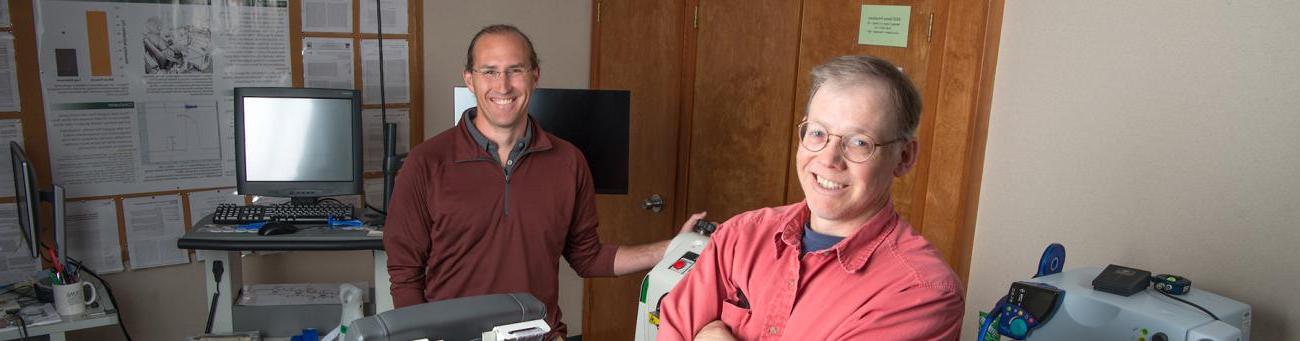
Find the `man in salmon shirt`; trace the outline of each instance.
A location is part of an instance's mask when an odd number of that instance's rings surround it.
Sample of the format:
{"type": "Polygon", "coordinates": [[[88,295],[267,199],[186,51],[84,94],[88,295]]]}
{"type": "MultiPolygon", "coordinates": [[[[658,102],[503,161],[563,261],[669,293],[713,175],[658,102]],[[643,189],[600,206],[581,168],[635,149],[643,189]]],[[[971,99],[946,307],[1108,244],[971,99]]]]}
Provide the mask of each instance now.
{"type": "MultiPolygon", "coordinates": [[[[633,246],[602,243],[598,234],[593,181],[583,154],[573,145],[543,130],[526,112],[541,73],[537,55],[528,36],[512,25],[491,25],[478,32],[470,42],[462,78],[479,105],[466,111],[458,125],[429,139],[414,148],[398,174],[383,239],[392,286],[391,292],[396,308],[459,297],[501,293],[528,292],[547,305],[546,322],[553,328],[547,339],[562,339],[567,333],[558,304],[558,262],[561,255],[581,277],[610,277],[646,270],[662,258],[669,241],[633,246]]],[[[696,213],[680,229],[687,232],[702,215],[696,213]]]]}
{"type": "Polygon", "coordinates": [[[915,135],[921,110],[921,97],[906,76],[888,61],[868,56],[843,56],[813,68],[808,114],[796,129],[800,140],[796,158],[797,176],[806,198],[803,202],[741,213],[721,225],[692,271],[664,298],[658,340],[957,340],[964,307],[962,284],[936,250],[894,211],[891,196],[891,181],[906,174],[917,161],[918,145],[915,135]]]}

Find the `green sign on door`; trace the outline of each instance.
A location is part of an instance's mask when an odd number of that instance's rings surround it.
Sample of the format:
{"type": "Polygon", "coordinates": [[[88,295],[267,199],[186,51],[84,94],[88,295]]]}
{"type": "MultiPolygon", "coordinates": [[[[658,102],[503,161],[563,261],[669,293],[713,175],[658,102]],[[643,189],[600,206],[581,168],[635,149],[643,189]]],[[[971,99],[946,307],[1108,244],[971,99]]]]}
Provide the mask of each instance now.
{"type": "Polygon", "coordinates": [[[875,5],[862,5],[860,22],[858,43],[864,45],[875,45],[899,47],[906,47],[909,29],[911,7],[907,6],[875,5]]]}

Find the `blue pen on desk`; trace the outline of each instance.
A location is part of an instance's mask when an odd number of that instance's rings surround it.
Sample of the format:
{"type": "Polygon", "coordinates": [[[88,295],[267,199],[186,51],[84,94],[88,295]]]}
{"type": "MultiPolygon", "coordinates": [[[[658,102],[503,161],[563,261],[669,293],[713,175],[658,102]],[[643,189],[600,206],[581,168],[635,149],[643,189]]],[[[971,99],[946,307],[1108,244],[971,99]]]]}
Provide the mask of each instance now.
{"type": "Polygon", "coordinates": [[[245,224],[235,225],[236,230],[245,231],[256,231],[266,224],[266,221],[260,221],[258,222],[254,222],[245,224]]]}
{"type": "Polygon", "coordinates": [[[362,221],[358,219],[346,219],[348,220],[337,219],[330,215],[327,220],[329,226],[334,227],[359,227],[365,225],[362,221]]]}

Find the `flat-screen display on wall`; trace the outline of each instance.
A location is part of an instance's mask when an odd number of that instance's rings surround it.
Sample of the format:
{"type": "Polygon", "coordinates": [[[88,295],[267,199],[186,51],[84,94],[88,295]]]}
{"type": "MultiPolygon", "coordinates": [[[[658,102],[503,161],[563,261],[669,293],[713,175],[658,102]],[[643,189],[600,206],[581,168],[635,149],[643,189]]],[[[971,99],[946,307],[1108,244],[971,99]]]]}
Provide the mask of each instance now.
{"type": "MultiPolygon", "coordinates": [[[[529,102],[529,114],[545,130],[573,144],[582,151],[589,164],[596,192],[600,194],[628,194],[628,164],[630,91],[618,90],[548,89],[537,88],[529,102]]],[[[459,123],[460,115],[467,109],[476,106],[475,96],[465,87],[456,87],[454,91],[455,105],[455,120],[459,123]]]]}

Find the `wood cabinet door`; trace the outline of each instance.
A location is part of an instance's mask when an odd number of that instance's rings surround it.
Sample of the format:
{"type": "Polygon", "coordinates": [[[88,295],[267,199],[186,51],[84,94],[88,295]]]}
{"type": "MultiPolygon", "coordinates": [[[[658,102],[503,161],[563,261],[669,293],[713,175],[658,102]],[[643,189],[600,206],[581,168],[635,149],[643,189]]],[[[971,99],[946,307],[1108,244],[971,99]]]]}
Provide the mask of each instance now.
{"type": "MultiPolygon", "coordinates": [[[[679,121],[682,114],[683,37],[687,4],[684,0],[605,0],[593,2],[592,88],[631,90],[629,151],[629,190],[627,195],[598,195],[599,231],[604,242],[634,245],[666,240],[674,236],[681,222],[674,219],[678,167],[679,121]],[[664,202],[661,211],[643,209],[642,202],[653,195],[658,195],[664,202]]],[[[589,340],[633,340],[642,272],[614,278],[585,279],[584,299],[583,338],[589,340]]]]}
{"type": "Polygon", "coordinates": [[[763,207],[780,205],[786,202],[787,172],[792,156],[791,143],[794,131],[796,65],[799,44],[800,2],[784,0],[701,0],[699,4],[693,94],[688,163],[686,170],[687,212],[709,211],[708,219],[721,222],[738,213],[763,207]]]}

